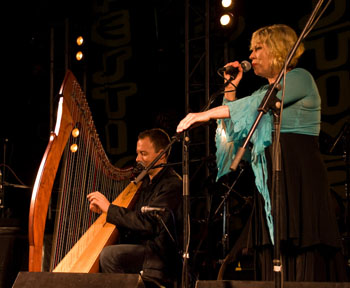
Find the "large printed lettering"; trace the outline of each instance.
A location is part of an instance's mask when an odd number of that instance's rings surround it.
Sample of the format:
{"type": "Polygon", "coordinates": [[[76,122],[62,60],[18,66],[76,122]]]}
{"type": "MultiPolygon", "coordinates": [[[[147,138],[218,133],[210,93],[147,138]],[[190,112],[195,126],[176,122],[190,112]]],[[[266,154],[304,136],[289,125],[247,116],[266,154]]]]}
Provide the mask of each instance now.
{"type": "Polygon", "coordinates": [[[99,17],[96,23],[93,24],[92,29],[93,41],[97,44],[101,45],[104,47],[120,47],[129,44],[131,36],[130,32],[129,11],[125,10],[111,12],[104,16],[99,17]]]}
{"type": "Polygon", "coordinates": [[[126,61],[130,59],[132,54],[131,47],[128,46],[120,48],[114,49],[109,52],[107,52],[102,55],[103,59],[102,58],[103,71],[98,71],[93,74],[93,83],[98,84],[104,85],[107,81],[107,83],[115,83],[121,79],[125,73],[125,69],[126,61]]]}
{"type": "Polygon", "coordinates": [[[105,102],[105,112],[109,119],[113,120],[120,119],[124,117],[126,113],[126,97],[134,95],[137,91],[136,83],[117,83],[115,84],[109,84],[104,87],[100,87],[93,89],[94,99],[103,99],[105,102]]]}
{"type": "MultiPolygon", "coordinates": [[[[316,80],[322,100],[322,131],[331,139],[336,139],[349,116],[350,107],[349,86],[349,38],[350,33],[349,28],[349,23],[345,16],[349,12],[346,4],[346,0],[333,1],[324,17],[321,18],[319,22],[309,36],[307,41],[305,42],[306,48],[314,53],[317,72],[321,72],[316,80]]],[[[343,197],[345,196],[345,184],[346,178],[344,157],[338,152],[334,156],[325,150],[324,158],[328,172],[328,176],[332,190],[343,197]]],[[[342,151],[343,144],[341,140],[338,144],[337,151],[342,151]]]]}
{"type": "MultiPolygon", "coordinates": [[[[136,83],[125,81],[125,69],[127,62],[132,56],[132,50],[130,44],[131,34],[130,30],[129,11],[125,10],[120,10],[116,11],[111,11],[105,15],[98,18],[92,29],[93,41],[101,47],[101,69],[93,74],[93,84],[95,88],[92,89],[92,98],[105,101],[105,112],[108,120],[105,126],[106,142],[106,151],[112,156],[117,156],[127,152],[128,148],[127,135],[127,124],[124,119],[127,109],[127,97],[135,95],[137,91],[136,83]]],[[[130,156],[126,156],[125,159],[118,159],[118,165],[121,165],[129,161],[130,156]]],[[[102,7],[106,8],[106,4],[102,7]]]]}

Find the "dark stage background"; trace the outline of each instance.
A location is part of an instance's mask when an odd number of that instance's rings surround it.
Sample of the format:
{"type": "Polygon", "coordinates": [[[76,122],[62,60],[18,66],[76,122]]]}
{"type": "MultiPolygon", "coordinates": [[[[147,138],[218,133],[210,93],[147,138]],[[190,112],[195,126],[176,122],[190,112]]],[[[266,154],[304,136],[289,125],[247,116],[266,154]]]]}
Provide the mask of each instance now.
{"type": "MultiPolygon", "coordinates": [[[[84,89],[102,143],[112,163],[121,168],[133,164],[138,133],[145,129],[159,126],[174,136],[177,123],[185,114],[185,1],[91,1],[12,1],[3,5],[2,34],[3,83],[0,100],[0,167],[4,182],[0,238],[2,252],[0,261],[1,285],[9,288],[18,272],[27,270],[27,220],[32,186],[54,123],[55,101],[67,67],[72,70],[84,89]],[[87,55],[82,63],[75,63],[74,56],[76,51],[75,38],[79,34],[85,35],[84,51],[87,55]]],[[[345,189],[346,175],[344,152],[349,145],[343,138],[336,142],[349,120],[350,99],[349,94],[349,1],[335,0],[305,41],[306,51],[299,64],[315,76],[322,98],[322,129],[320,144],[328,170],[340,230],[346,235],[345,218],[347,205],[345,189]]],[[[238,235],[248,213],[252,179],[248,168],[237,185],[238,194],[230,197],[228,207],[232,213],[227,219],[228,227],[224,228],[222,211],[211,222],[207,222],[208,213],[216,209],[226,188],[222,183],[229,184],[238,177],[234,172],[215,184],[215,161],[210,157],[192,164],[190,172],[190,183],[192,227],[191,237],[194,267],[198,271],[200,279],[215,279],[220,262],[238,235]],[[222,239],[224,229],[228,229],[229,244],[222,239]]],[[[250,35],[259,27],[276,23],[286,23],[300,33],[316,2],[309,0],[268,1],[236,1],[232,11],[235,17],[235,25],[225,30],[218,22],[222,10],[220,1],[210,0],[209,33],[210,93],[217,91],[223,81],[215,71],[229,60],[248,60],[250,35]]],[[[199,111],[204,105],[204,63],[199,61],[205,52],[204,39],[205,0],[191,0],[190,5],[189,34],[192,39],[190,43],[189,67],[193,72],[189,81],[193,92],[190,96],[188,110],[199,111]]],[[[202,159],[206,156],[205,141],[209,141],[210,147],[209,155],[215,155],[214,141],[215,123],[209,127],[209,139],[205,139],[202,128],[192,132],[191,160],[202,159]]],[[[264,83],[249,71],[239,87],[239,97],[244,97],[264,83]]],[[[243,272],[233,269],[234,277],[251,278],[250,259],[242,259],[243,272]]],[[[175,143],[170,162],[181,162],[181,143],[175,143]]],[[[220,96],[213,105],[220,105],[220,96]]],[[[175,167],[181,175],[181,165],[175,167]]]]}

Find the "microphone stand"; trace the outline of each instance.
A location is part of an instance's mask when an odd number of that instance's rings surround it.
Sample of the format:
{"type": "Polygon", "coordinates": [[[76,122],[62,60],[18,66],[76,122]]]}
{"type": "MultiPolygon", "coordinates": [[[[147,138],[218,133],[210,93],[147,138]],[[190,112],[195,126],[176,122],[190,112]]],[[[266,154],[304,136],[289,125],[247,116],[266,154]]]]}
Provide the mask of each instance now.
{"type": "MultiPolygon", "coordinates": [[[[209,124],[204,122],[202,123],[197,123],[193,125],[186,130],[176,134],[173,138],[179,139],[180,135],[183,134],[182,166],[183,176],[183,235],[183,260],[182,283],[182,287],[187,288],[189,284],[188,281],[189,281],[188,276],[189,276],[188,269],[189,252],[190,234],[190,211],[189,174],[189,146],[190,142],[189,131],[194,128],[209,124]]],[[[220,94],[224,93],[224,89],[222,89],[212,94],[207,104],[201,111],[202,112],[208,110],[210,106],[214,101],[220,94]]],[[[231,76],[229,80],[226,80],[223,87],[225,87],[235,78],[231,76]]]]}
{"type": "Polygon", "coordinates": [[[182,165],[183,177],[183,234],[184,232],[183,239],[183,261],[182,282],[182,287],[188,288],[188,265],[189,255],[190,231],[190,216],[189,181],[189,146],[190,140],[188,131],[183,131],[183,146],[182,155],[183,161],[182,165]]]}
{"type": "Polygon", "coordinates": [[[239,148],[230,168],[232,170],[236,170],[245,152],[247,146],[263,115],[270,110],[272,110],[274,117],[274,134],[272,147],[273,149],[272,162],[272,189],[274,213],[275,230],[274,235],[274,251],[273,268],[275,275],[275,287],[277,288],[281,287],[283,268],[280,253],[280,186],[281,164],[281,155],[279,139],[280,139],[281,115],[281,111],[283,108],[284,92],[281,101],[275,96],[280,88],[280,82],[301,41],[302,41],[315,25],[327,7],[330,3],[329,0],[323,10],[314,23],[313,22],[322,4],[323,0],[319,0],[299,37],[289,53],[284,65],[274,83],[269,88],[258,109],[259,113],[248,134],[243,146],[239,148]]]}
{"type": "Polygon", "coordinates": [[[1,218],[7,218],[6,215],[8,211],[6,211],[5,198],[5,176],[6,156],[6,151],[8,139],[4,139],[3,150],[3,168],[1,173],[1,168],[0,171],[0,204],[1,214],[1,218]]]}
{"type": "MultiPolygon", "coordinates": [[[[154,168],[164,167],[173,166],[181,165],[184,163],[182,162],[175,162],[173,163],[162,163],[153,167],[154,168]]],[[[214,158],[211,158],[215,156],[211,156],[207,157],[203,157],[199,159],[190,160],[189,163],[194,163],[198,162],[207,161],[212,159],[214,158]]]]}
{"type": "Polygon", "coordinates": [[[213,215],[213,218],[217,217],[216,216],[219,212],[221,208],[225,203],[231,192],[234,192],[235,195],[239,197],[241,197],[241,195],[240,195],[233,189],[239,179],[241,175],[244,171],[244,169],[241,169],[238,176],[237,177],[231,186],[229,186],[224,184],[224,186],[228,188],[228,189],[224,195],[222,200],[215,211],[213,215]]]}
{"type": "Polygon", "coordinates": [[[189,167],[188,158],[188,146],[189,142],[188,131],[184,131],[180,133],[177,133],[173,136],[171,141],[168,145],[148,166],[132,181],[134,184],[138,184],[148,173],[149,170],[155,167],[156,162],[166,153],[175,142],[180,140],[181,136],[183,136],[183,173],[183,218],[184,216],[183,225],[184,225],[183,230],[184,234],[183,247],[183,259],[182,280],[184,287],[188,287],[188,263],[189,255],[188,251],[189,245],[189,188],[188,165],[189,167]]]}
{"type": "Polygon", "coordinates": [[[232,184],[231,186],[230,186],[223,184],[224,186],[228,188],[228,189],[224,195],[223,194],[222,200],[215,211],[212,217],[214,220],[223,206],[222,221],[222,241],[221,239],[222,247],[222,259],[224,260],[220,260],[219,263],[224,261],[225,258],[229,247],[229,234],[227,220],[230,216],[230,214],[228,210],[228,204],[229,204],[227,200],[230,195],[231,191],[232,192],[234,193],[236,197],[239,197],[239,201],[240,203],[244,201],[242,196],[233,189],[242,174],[244,170],[245,169],[241,169],[238,176],[232,184]]]}
{"type": "Polygon", "coordinates": [[[188,287],[188,267],[189,251],[188,253],[190,239],[189,236],[190,232],[189,225],[189,172],[189,158],[188,154],[189,148],[189,142],[188,131],[184,131],[180,133],[177,133],[173,136],[171,141],[165,149],[144,169],[132,182],[135,184],[139,183],[148,173],[148,171],[154,167],[156,163],[170,148],[175,142],[180,140],[181,136],[183,136],[183,161],[182,163],[183,175],[183,226],[184,237],[183,244],[183,261],[182,280],[184,287],[188,287]]]}
{"type": "MultiPolygon", "coordinates": [[[[224,77],[225,81],[223,87],[223,89],[217,91],[211,95],[209,100],[205,107],[199,112],[202,112],[207,111],[210,107],[210,106],[218,96],[224,93],[226,93],[224,89],[227,86],[231,83],[231,81],[235,79],[235,77],[231,75],[230,74],[230,79],[226,80],[224,77]]],[[[222,77],[223,77],[220,73],[219,75],[222,77]]],[[[231,91],[226,91],[229,92],[231,91]]]]}
{"type": "Polygon", "coordinates": [[[339,142],[342,142],[343,154],[343,158],[345,165],[345,186],[344,184],[345,192],[345,201],[344,222],[345,227],[344,236],[342,238],[344,242],[344,249],[345,249],[344,253],[347,258],[347,262],[349,266],[350,260],[350,252],[349,248],[350,238],[350,189],[349,191],[350,183],[350,122],[348,118],[347,121],[340,130],[339,134],[333,144],[328,153],[333,153],[334,149],[335,149],[339,142]]]}
{"type": "MultiPolygon", "coordinates": [[[[154,214],[153,214],[155,218],[157,218],[167,232],[170,238],[177,248],[177,244],[178,244],[174,237],[172,235],[169,229],[165,223],[161,216],[160,216],[158,211],[154,211],[154,214]]],[[[172,211],[169,212],[172,214],[172,211]]]]}
{"type": "MultiPolygon", "coordinates": [[[[315,19],[315,17],[319,10],[322,4],[323,0],[319,0],[307,22],[302,32],[294,45],[288,55],[284,66],[281,70],[273,85],[269,88],[258,109],[259,113],[248,134],[246,139],[243,144],[243,146],[239,148],[234,159],[230,168],[236,172],[237,167],[245,152],[247,146],[263,115],[273,107],[279,100],[276,96],[277,92],[276,89],[280,90],[280,85],[279,83],[282,78],[285,69],[288,65],[292,59],[300,43],[307,35],[316,24],[318,22],[312,23],[315,19]]],[[[316,20],[317,21],[331,2],[330,0],[328,2],[319,16],[316,20]]],[[[279,109],[281,104],[277,104],[274,109],[276,108],[279,109]]]]}

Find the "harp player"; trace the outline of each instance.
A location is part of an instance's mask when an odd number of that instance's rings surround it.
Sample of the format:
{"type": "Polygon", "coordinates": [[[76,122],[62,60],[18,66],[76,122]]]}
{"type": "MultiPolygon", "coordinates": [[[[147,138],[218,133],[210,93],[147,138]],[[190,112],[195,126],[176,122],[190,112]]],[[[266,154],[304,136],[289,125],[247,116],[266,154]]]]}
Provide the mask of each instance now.
{"type": "MultiPolygon", "coordinates": [[[[121,207],[110,203],[108,199],[101,193],[97,191],[91,193],[87,196],[90,203],[90,209],[95,213],[107,212],[107,221],[117,226],[120,232],[119,242],[114,245],[108,246],[103,249],[100,256],[100,272],[109,273],[140,273],[144,281],[154,282],[163,284],[170,283],[177,278],[180,269],[178,253],[177,231],[181,232],[182,198],[182,178],[170,167],[155,167],[166,163],[171,150],[168,150],[148,172],[135,196],[136,200],[133,209],[121,207]]],[[[136,150],[137,154],[136,161],[146,167],[169,145],[170,139],[167,133],[161,129],[155,128],[139,133],[136,150]]]]}

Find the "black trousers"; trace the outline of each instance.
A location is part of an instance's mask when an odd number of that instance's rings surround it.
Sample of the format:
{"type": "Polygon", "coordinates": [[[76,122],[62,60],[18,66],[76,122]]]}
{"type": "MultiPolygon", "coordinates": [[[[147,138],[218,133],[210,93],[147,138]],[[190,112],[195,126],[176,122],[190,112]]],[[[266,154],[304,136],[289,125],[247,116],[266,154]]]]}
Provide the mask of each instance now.
{"type": "Polygon", "coordinates": [[[100,255],[100,272],[107,273],[133,273],[131,274],[139,273],[142,269],[143,264],[145,255],[145,248],[143,245],[123,244],[116,245],[106,246],[102,251],[100,255]]]}

